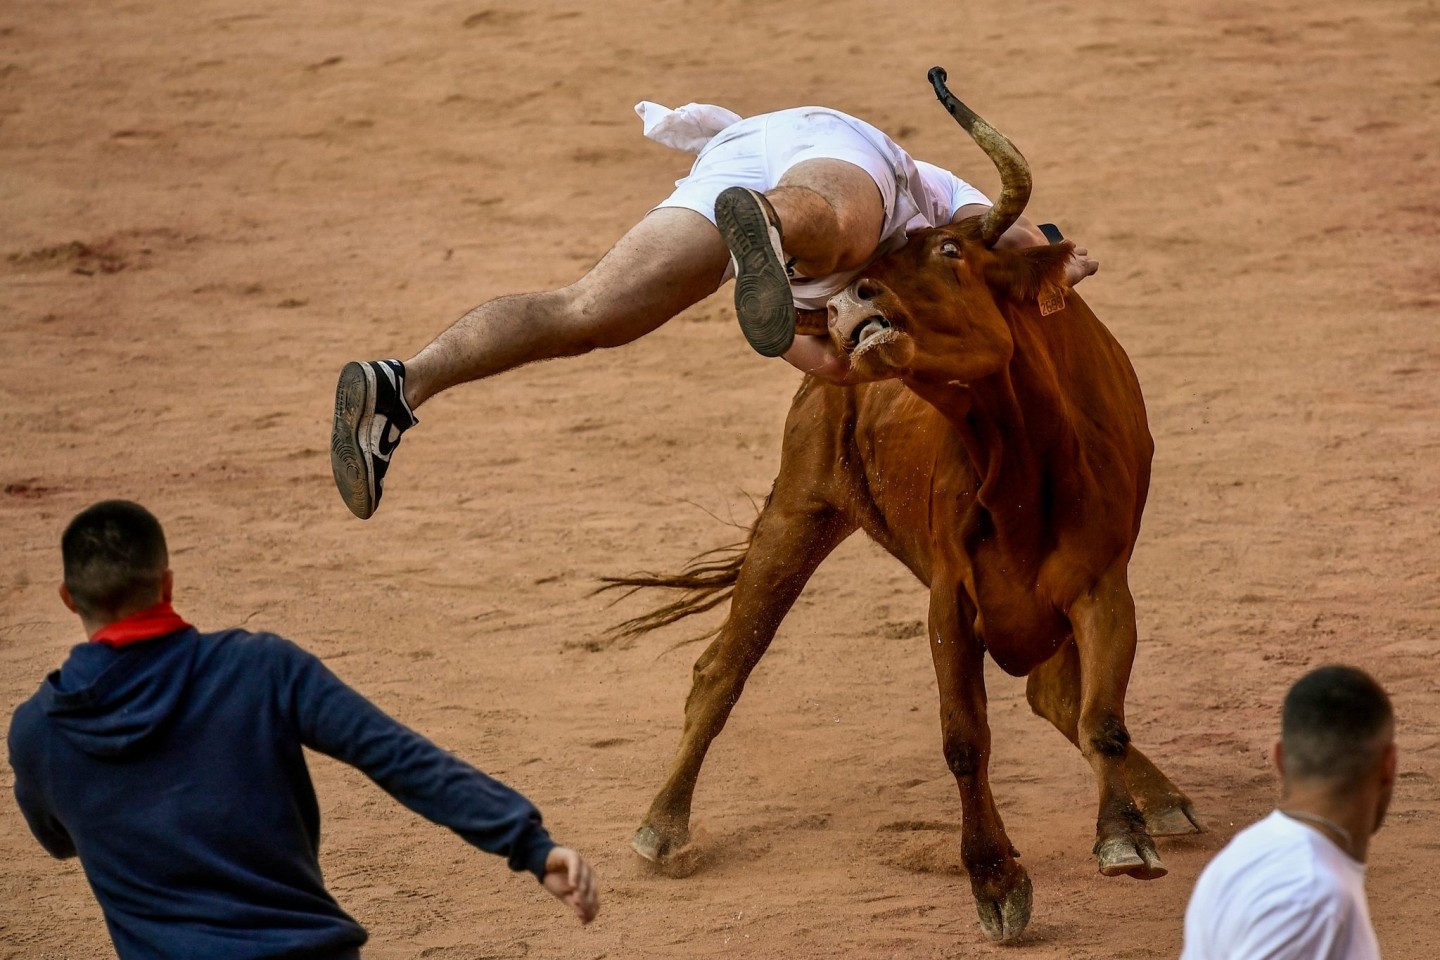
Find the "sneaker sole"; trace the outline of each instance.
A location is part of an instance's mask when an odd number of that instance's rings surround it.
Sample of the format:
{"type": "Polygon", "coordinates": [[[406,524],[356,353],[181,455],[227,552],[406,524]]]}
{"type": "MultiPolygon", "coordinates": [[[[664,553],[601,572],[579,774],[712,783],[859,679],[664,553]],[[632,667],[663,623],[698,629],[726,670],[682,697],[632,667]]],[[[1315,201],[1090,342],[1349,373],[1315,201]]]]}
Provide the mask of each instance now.
{"type": "Polygon", "coordinates": [[[331,443],[332,472],[337,489],[349,510],[360,519],[367,519],[373,515],[376,506],[370,468],[360,449],[359,438],[369,426],[374,413],[366,413],[373,405],[374,386],[371,380],[373,373],[366,364],[351,361],[342,369],[337,385],[331,443]]]}
{"type": "Polygon", "coordinates": [[[779,356],[789,350],[795,335],[795,313],[788,279],[784,267],[769,241],[769,224],[759,203],[745,188],[731,187],[722,192],[717,199],[715,207],[716,220],[724,241],[736,260],[735,302],[737,317],[743,333],[754,350],[767,358],[779,356]]]}

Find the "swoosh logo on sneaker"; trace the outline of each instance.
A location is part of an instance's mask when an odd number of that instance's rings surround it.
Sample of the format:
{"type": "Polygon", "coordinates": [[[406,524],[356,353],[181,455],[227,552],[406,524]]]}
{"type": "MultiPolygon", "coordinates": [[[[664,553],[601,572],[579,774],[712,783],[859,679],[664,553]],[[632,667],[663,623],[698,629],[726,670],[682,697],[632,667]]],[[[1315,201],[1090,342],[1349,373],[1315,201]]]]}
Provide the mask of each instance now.
{"type": "Polygon", "coordinates": [[[380,434],[377,444],[377,456],[388,461],[401,439],[401,431],[396,428],[393,422],[387,420],[384,428],[380,434]]]}

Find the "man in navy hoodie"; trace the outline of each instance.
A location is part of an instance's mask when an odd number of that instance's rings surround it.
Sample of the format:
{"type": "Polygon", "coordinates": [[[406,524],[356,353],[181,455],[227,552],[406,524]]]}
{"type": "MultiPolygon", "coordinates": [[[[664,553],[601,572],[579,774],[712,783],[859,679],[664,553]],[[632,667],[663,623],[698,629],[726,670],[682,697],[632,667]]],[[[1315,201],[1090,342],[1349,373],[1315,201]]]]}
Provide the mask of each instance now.
{"type": "Polygon", "coordinates": [[[404,805],[485,851],[505,856],[512,870],[530,872],[587,924],[599,909],[593,872],[577,853],[552,842],[535,807],[525,798],[399,724],[335,677],[318,659],[279,636],[234,630],[203,634],[178,617],[170,605],[173,583],[162,526],[144,507],[125,501],[105,501],[80,512],[61,537],[65,578],[59,594],[90,636],[16,713],[8,737],[17,800],[36,838],[55,857],[79,856],[120,957],[231,960],[270,958],[354,959],[368,935],[327,893],[318,862],[319,812],[302,745],[354,765],[404,805]]]}

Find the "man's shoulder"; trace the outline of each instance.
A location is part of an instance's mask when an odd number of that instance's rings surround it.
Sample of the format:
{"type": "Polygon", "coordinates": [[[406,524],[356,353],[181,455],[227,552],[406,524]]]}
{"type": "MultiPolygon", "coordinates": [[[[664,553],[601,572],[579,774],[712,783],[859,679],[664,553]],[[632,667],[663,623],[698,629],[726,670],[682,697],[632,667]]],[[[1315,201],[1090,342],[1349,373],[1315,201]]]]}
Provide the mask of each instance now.
{"type": "Polygon", "coordinates": [[[1266,860],[1277,857],[1284,857],[1309,852],[1309,846],[1305,842],[1303,828],[1289,820],[1277,811],[1246,827],[1234,835],[1215,860],[1266,860]]]}
{"type": "Polygon", "coordinates": [[[922,175],[937,178],[946,178],[954,176],[947,168],[941,166],[919,158],[912,158],[917,168],[922,175]]]}
{"type": "Polygon", "coordinates": [[[1331,952],[1353,919],[1354,900],[1330,872],[1310,859],[1299,858],[1291,862],[1257,861],[1247,872],[1223,871],[1217,874],[1208,869],[1195,889],[1185,920],[1186,951],[1181,960],[1199,957],[1241,958],[1264,957],[1274,960],[1314,960],[1337,955],[1331,952]]]}
{"type": "Polygon", "coordinates": [[[202,644],[238,652],[258,652],[262,651],[298,649],[298,645],[281,635],[266,631],[253,631],[237,627],[213,631],[199,631],[199,639],[202,644]]]}
{"type": "Polygon", "coordinates": [[[1225,904],[1251,914],[1273,911],[1277,913],[1309,912],[1316,905],[1345,895],[1346,885],[1320,854],[1304,832],[1306,828],[1275,820],[1275,814],[1249,827],[1237,834],[1205,868],[1196,887],[1195,896],[1213,900],[1216,907],[1225,904]]]}
{"type": "Polygon", "coordinates": [[[937,202],[956,203],[962,206],[970,203],[981,204],[989,204],[989,199],[980,191],[947,168],[915,158],[915,167],[927,194],[935,198],[937,202]]]}
{"type": "Polygon", "coordinates": [[[251,631],[240,628],[231,628],[212,632],[200,632],[198,638],[202,658],[213,661],[239,661],[249,663],[291,663],[310,659],[311,655],[294,642],[278,634],[264,631],[251,631]]]}

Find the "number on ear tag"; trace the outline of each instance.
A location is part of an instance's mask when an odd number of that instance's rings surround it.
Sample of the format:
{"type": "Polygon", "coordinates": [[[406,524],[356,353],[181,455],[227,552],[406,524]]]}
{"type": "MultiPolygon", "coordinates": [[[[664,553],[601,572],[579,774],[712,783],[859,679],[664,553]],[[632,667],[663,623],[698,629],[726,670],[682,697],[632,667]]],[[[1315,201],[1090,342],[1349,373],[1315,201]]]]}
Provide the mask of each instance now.
{"type": "Polygon", "coordinates": [[[1048,316],[1065,309],[1065,294],[1063,289],[1059,287],[1053,287],[1050,291],[1041,293],[1037,299],[1039,310],[1042,316],[1048,316]]]}

